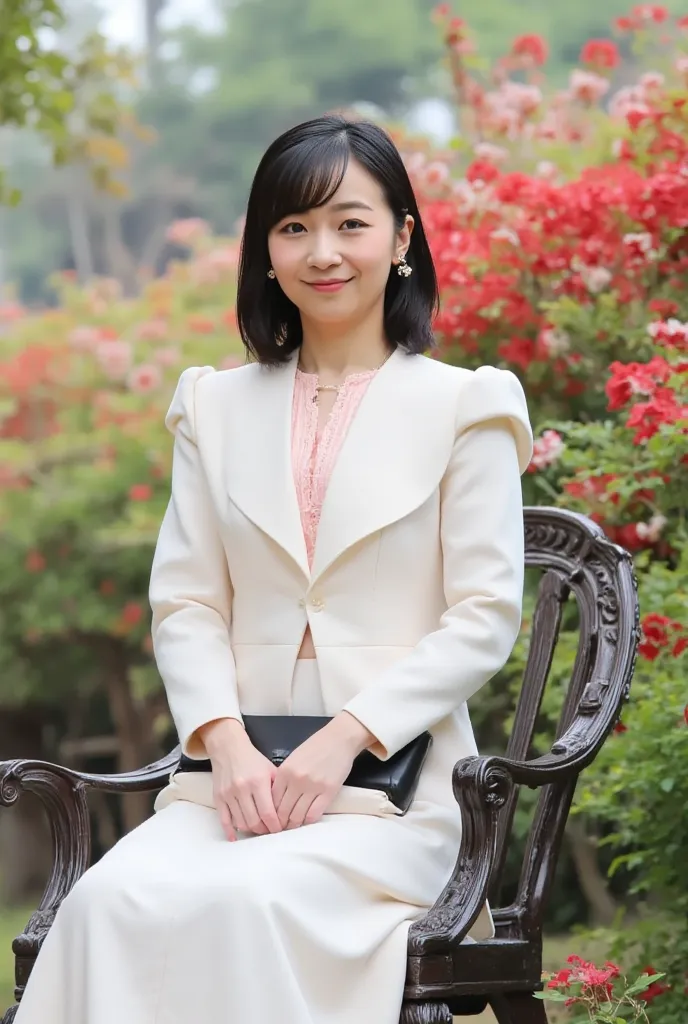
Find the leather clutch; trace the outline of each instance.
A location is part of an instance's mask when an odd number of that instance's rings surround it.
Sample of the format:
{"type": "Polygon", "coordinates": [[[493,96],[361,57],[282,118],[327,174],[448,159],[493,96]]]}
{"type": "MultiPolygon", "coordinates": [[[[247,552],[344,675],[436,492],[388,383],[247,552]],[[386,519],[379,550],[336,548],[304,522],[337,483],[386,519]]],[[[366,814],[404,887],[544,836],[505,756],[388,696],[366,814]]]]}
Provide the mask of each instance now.
{"type": "MultiPolygon", "coordinates": [[[[356,757],[345,785],[383,791],[395,807],[405,814],[413,801],[423,765],[432,743],[431,733],[424,732],[384,762],[367,750],[356,757]]],[[[282,764],[296,748],[331,721],[329,717],[311,716],[260,716],[244,715],[243,722],[248,736],[254,746],[276,766],[282,764]]],[[[181,755],[177,772],[202,772],[211,770],[211,761],[197,760],[181,755]]]]}

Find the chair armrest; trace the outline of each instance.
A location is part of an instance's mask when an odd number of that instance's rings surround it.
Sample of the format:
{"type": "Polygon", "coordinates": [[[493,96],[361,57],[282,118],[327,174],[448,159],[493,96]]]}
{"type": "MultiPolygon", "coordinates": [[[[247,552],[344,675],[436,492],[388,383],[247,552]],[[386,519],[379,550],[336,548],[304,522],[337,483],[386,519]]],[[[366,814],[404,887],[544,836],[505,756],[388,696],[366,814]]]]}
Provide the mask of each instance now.
{"type": "Polygon", "coordinates": [[[31,791],[40,798],[47,815],[53,846],[53,858],[50,874],[38,909],[32,916],[23,935],[16,939],[13,948],[18,956],[35,957],[61,903],[90,864],[91,850],[91,833],[87,799],[88,789],[120,793],[152,791],[164,785],[179,758],[179,747],[164,757],[134,772],[101,775],[82,772],[38,760],[13,760],[0,762],[0,806],[10,806],[16,803],[23,791],[31,791]]]}
{"type": "Polygon", "coordinates": [[[515,785],[537,788],[556,782],[569,783],[595,757],[596,747],[581,750],[575,723],[571,730],[554,745],[551,753],[528,761],[518,761],[501,756],[469,757],[457,763],[453,773],[453,791],[462,813],[462,835],[458,857],[452,876],[432,908],[422,917],[412,924],[409,933],[409,956],[420,956],[441,952],[462,942],[477,919],[485,902],[497,852],[499,816],[515,785]]]}

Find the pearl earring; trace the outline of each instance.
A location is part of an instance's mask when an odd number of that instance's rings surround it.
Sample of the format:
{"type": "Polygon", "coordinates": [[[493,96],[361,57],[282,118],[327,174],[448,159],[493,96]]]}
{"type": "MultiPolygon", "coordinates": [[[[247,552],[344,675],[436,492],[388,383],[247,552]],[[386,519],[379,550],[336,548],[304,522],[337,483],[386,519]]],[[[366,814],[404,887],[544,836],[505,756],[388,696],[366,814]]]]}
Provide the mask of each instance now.
{"type": "Polygon", "coordinates": [[[400,255],[398,259],[399,259],[397,270],[398,275],[407,278],[412,274],[413,270],[411,266],[407,262],[404,255],[400,255]]]}
{"type": "Polygon", "coordinates": [[[267,273],[267,277],[273,281],[276,277],[274,270],[271,267],[267,273]]]}

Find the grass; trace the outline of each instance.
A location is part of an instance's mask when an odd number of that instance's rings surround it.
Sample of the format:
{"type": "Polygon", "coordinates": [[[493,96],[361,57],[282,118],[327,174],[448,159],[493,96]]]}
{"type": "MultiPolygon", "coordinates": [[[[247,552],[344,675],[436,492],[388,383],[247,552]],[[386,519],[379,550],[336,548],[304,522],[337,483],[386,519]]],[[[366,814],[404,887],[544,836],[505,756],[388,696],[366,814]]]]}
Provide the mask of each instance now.
{"type": "Polygon", "coordinates": [[[34,908],[3,908],[0,912],[0,1018],[4,1012],[14,1001],[14,959],[11,949],[12,940],[23,931],[34,908]]]}
{"type": "MultiPolygon", "coordinates": [[[[0,909],[0,1016],[14,1002],[14,960],[11,950],[11,944],[14,937],[22,932],[28,920],[33,908],[0,909]]],[[[572,952],[593,959],[604,959],[604,949],[592,947],[588,944],[572,936],[558,936],[546,938],[544,954],[544,965],[546,970],[556,970],[563,966],[567,956],[572,952]]],[[[487,1011],[478,1017],[456,1018],[463,1024],[495,1024],[495,1017],[487,1011]]],[[[550,1003],[547,1011],[552,1024],[558,1023],[550,1003]]]]}

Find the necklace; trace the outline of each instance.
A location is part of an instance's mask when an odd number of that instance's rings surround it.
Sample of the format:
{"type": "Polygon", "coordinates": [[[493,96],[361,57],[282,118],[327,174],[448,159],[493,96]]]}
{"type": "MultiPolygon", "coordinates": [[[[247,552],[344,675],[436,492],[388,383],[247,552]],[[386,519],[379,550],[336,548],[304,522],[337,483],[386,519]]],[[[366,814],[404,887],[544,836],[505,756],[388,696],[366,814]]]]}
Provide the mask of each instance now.
{"type": "MultiPolygon", "coordinates": [[[[318,393],[322,391],[332,391],[338,393],[346,382],[347,377],[345,380],[338,384],[317,385],[315,391],[313,398],[313,403],[317,402],[318,393]]],[[[379,365],[371,370],[372,371],[365,371],[375,373],[381,369],[392,355],[394,349],[391,349],[379,365]]]]}

